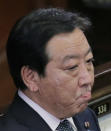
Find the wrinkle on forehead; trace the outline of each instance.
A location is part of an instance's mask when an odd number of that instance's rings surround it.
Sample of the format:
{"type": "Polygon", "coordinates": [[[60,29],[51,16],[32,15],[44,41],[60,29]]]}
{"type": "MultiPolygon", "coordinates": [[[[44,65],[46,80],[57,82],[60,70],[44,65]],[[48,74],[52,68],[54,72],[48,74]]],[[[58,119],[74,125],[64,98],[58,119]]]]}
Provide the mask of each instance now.
{"type": "MultiPolygon", "coordinates": [[[[66,60],[72,59],[79,58],[79,55],[75,54],[77,55],[67,55],[63,58],[63,62],[68,61],[66,60]]],[[[91,48],[89,48],[86,52],[86,54],[85,52],[83,57],[87,56],[91,51],[92,53],[91,48]]]]}
{"type": "MultiPolygon", "coordinates": [[[[83,32],[79,29],[76,29],[72,32],[68,33],[64,33],[56,35],[49,41],[47,45],[46,52],[48,54],[49,58],[52,58],[60,54],[59,53],[62,55],[63,52],[71,52],[72,49],[79,48],[81,49],[82,45],[83,47],[85,43],[88,47],[89,48],[90,48],[88,44],[87,40],[83,32]]],[[[60,55],[59,57],[61,57],[60,55]]]]}

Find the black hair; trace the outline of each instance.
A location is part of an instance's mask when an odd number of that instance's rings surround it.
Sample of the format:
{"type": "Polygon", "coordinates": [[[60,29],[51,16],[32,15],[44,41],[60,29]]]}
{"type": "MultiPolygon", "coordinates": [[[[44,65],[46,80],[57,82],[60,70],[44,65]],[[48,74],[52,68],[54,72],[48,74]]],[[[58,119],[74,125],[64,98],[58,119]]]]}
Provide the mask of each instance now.
{"type": "Polygon", "coordinates": [[[48,8],[46,9],[38,9],[23,17],[18,20],[12,29],[8,39],[6,48],[8,61],[10,72],[12,76],[17,88],[25,89],[26,87],[22,80],[21,75],[21,69],[23,66],[27,66],[33,70],[37,71],[40,76],[44,76],[45,74],[45,68],[48,62],[48,57],[45,50],[47,45],[47,42],[55,35],[62,33],[72,32],[75,28],[78,28],[84,31],[85,30],[91,25],[90,20],[89,22],[88,18],[82,17],[79,13],[69,12],[62,9],[54,8],[48,8]]]}

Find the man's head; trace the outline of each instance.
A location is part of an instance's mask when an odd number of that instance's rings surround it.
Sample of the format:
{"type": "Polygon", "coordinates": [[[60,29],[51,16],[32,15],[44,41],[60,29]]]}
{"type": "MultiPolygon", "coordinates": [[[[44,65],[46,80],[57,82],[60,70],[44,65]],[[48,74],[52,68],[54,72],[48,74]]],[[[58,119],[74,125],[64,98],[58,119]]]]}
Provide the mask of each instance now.
{"type": "Polygon", "coordinates": [[[63,11],[65,10],[50,8],[52,9],[41,9],[33,11],[33,12],[26,16],[22,18],[16,23],[11,32],[7,43],[7,53],[8,61],[11,73],[15,83],[18,88],[24,89],[26,87],[25,86],[22,81],[21,76],[21,69],[23,66],[27,66],[32,69],[37,71],[40,74],[38,75],[44,76],[45,74],[45,66],[47,65],[48,61],[48,60],[45,49],[47,45],[47,43],[51,38],[57,34],[71,32],[77,27],[83,30],[85,30],[90,24],[90,22],[86,19],[79,16],[79,14],[68,12],[63,11]]]}
{"type": "Polygon", "coordinates": [[[33,12],[19,20],[12,30],[8,40],[7,47],[7,56],[11,74],[17,87],[23,89],[27,87],[28,88],[24,91],[29,97],[55,116],[60,118],[69,117],[83,110],[86,106],[88,101],[91,97],[91,88],[93,84],[94,78],[94,73],[92,61],[93,57],[91,49],[83,32],[90,24],[90,23],[87,19],[82,17],[76,13],[67,12],[63,10],[59,9],[52,8],[50,9],[40,9],[33,12]]]}

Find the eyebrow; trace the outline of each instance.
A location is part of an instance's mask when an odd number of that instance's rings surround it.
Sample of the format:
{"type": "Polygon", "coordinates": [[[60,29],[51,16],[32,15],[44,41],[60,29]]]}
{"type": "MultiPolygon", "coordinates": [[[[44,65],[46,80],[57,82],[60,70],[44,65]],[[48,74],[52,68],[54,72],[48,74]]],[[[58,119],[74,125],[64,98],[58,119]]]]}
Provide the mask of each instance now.
{"type": "MultiPolygon", "coordinates": [[[[63,62],[64,62],[70,59],[79,58],[79,55],[68,55],[63,58],[63,62]]],[[[87,56],[91,51],[92,53],[92,49],[90,48],[89,48],[84,55],[85,56],[87,56]]]]}

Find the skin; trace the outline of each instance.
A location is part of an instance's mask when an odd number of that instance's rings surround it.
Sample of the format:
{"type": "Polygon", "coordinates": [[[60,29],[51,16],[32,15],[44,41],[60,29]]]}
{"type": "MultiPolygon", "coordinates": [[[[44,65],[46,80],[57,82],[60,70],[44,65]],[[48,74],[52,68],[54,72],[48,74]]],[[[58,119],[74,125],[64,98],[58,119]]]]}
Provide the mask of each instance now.
{"type": "Polygon", "coordinates": [[[45,77],[40,77],[37,72],[31,70],[25,67],[23,68],[22,69],[21,73],[25,84],[27,85],[28,89],[25,90],[24,93],[47,111],[56,117],[60,119],[67,118],[65,117],[70,117],[84,110],[87,106],[88,102],[91,98],[91,91],[94,81],[94,70],[92,60],[93,62],[93,55],[91,51],[91,49],[86,38],[84,34],[80,29],[76,28],[73,32],[69,33],[64,33],[56,35],[47,43],[46,52],[49,58],[49,61],[46,67],[45,72],[45,77]]]}

